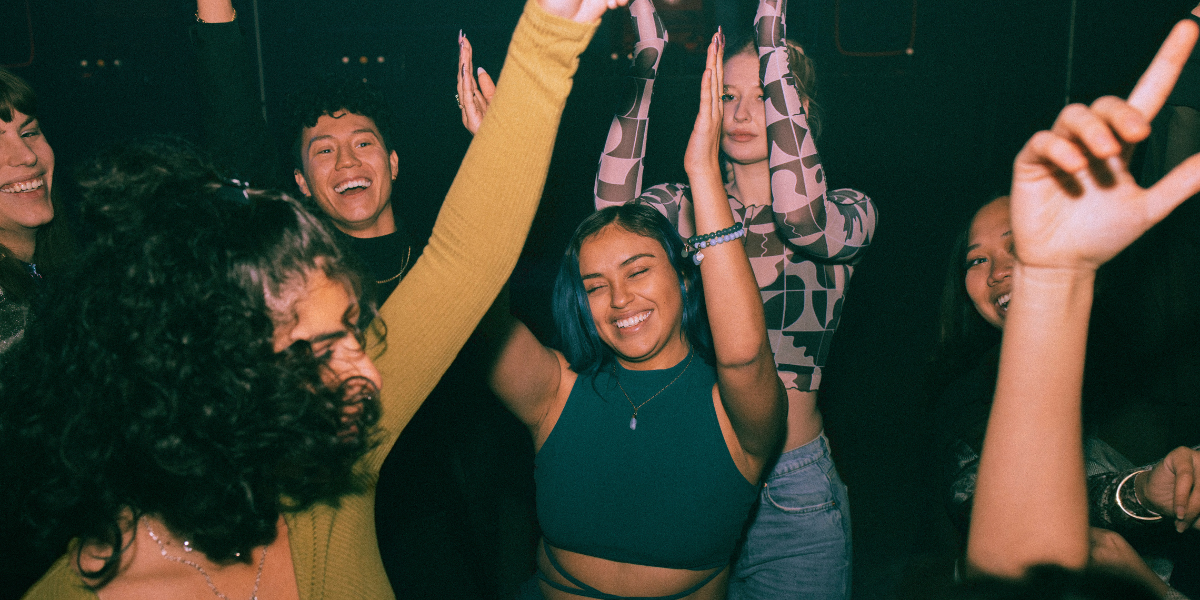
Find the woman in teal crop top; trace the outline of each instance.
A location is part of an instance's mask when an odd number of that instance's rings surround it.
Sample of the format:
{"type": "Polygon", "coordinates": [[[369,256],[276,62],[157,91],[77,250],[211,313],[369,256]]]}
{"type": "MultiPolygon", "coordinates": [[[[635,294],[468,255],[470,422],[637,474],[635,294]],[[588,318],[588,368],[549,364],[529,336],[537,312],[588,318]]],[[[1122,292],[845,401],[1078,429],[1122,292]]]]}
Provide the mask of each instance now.
{"type": "Polygon", "coordinates": [[[564,343],[561,352],[542,345],[525,326],[510,317],[501,301],[484,329],[499,350],[490,374],[492,387],[508,408],[530,428],[538,454],[538,503],[545,534],[538,556],[541,590],[548,599],[642,597],[724,599],[730,558],[764,468],[777,453],[787,412],[786,396],[776,372],[765,328],[761,298],[722,186],[718,155],[722,116],[722,38],[719,33],[710,45],[701,94],[701,107],[684,161],[693,191],[698,234],[725,232],[722,238],[681,240],[668,221],[652,208],[636,205],[614,207],[592,214],[576,231],[562,262],[555,287],[554,316],[564,343]]]}

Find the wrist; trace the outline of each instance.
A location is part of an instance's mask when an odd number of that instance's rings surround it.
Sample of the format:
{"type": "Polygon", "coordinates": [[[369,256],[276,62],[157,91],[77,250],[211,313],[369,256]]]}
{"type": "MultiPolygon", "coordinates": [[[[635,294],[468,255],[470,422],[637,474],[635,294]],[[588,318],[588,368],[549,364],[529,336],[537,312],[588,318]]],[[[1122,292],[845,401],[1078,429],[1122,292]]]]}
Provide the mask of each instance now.
{"type": "Polygon", "coordinates": [[[1140,500],[1144,497],[1144,488],[1145,484],[1143,475],[1149,473],[1149,468],[1128,474],[1116,487],[1116,500],[1119,508],[1128,516],[1139,521],[1159,521],[1163,519],[1162,515],[1151,508],[1148,503],[1144,503],[1140,500]]]}
{"type": "Polygon", "coordinates": [[[228,23],[236,20],[237,14],[236,10],[230,6],[219,7],[219,8],[200,5],[195,13],[196,21],[205,24],[228,23]]]}

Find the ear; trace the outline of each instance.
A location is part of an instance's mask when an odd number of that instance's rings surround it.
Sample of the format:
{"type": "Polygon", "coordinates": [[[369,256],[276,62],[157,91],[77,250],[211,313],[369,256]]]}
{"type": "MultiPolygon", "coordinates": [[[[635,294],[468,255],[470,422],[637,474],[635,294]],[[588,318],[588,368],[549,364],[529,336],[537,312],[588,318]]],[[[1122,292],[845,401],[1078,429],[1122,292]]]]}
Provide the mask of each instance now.
{"type": "Polygon", "coordinates": [[[294,175],[295,181],[301,193],[305,196],[310,196],[312,195],[307,182],[303,174],[299,169],[294,169],[294,175]]]}
{"type": "Polygon", "coordinates": [[[397,179],[398,173],[398,155],[396,151],[392,150],[389,156],[389,162],[391,170],[391,178],[393,181],[397,179]]]}

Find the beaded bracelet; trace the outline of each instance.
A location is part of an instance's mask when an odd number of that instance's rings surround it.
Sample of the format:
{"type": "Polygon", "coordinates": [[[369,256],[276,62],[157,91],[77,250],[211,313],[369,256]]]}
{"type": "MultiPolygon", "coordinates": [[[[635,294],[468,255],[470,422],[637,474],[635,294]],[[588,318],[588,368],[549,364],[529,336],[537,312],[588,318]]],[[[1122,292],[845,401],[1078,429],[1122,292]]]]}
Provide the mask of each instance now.
{"type": "Polygon", "coordinates": [[[703,242],[726,235],[731,234],[743,229],[743,224],[739,222],[730,227],[706,234],[692,236],[686,239],[686,243],[690,246],[699,248],[698,243],[703,242]]]}
{"type": "Polygon", "coordinates": [[[1163,516],[1151,510],[1143,505],[1136,495],[1136,486],[1128,492],[1131,497],[1124,499],[1122,497],[1125,492],[1125,486],[1130,480],[1135,478],[1138,474],[1149,471],[1151,469],[1143,469],[1134,472],[1124,477],[1117,487],[1115,495],[1117,505],[1125,514],[1134,519],[1144,521],[1158,521],[1163,519],[1163,516]]]}
{"type": "Polygon", "coordinates": [[[746,232],[740,222],[731,227],[713,233],[690,237],[685,244],[684,255],[693,254],[693,260],[696,265],[699,265],[705,256],[698,250],[708,247],[728,242],[745,236],[746,232]]]}

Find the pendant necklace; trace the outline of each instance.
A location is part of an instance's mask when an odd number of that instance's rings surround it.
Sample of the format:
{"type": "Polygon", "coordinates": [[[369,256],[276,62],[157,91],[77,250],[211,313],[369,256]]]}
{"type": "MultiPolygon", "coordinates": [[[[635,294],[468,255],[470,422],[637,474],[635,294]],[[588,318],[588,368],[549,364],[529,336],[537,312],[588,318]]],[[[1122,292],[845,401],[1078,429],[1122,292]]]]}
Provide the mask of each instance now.
{"type": "MultiPolygon", "coordinates": [[[[147,533],[158,545],[162,556],[168,560],[187,565],[198,571],[204,578],[214,595],[223,600],[229,600],[228,596],[219,591],[208,572],[198,563],[185,558],[173,556],[168,554],[166,546],[147,523],[147,533]]],[[[260,557],[254,586],[249,600],[257,600],[257,595],[265,562],[267,547],[264,546],[260,557]]],[[[185,540],[184,545],[185,552],[190,552],[194,550],[191,546],[190,542],[185,540]]],[[[239,552],[236,556],[240,556],[239,552]]]]}
{"type": "Polygon", "coordinates": [[[630,397],[621,384],[616,369],[616,363],[614,362],[612,370],[613,377],[619,387],[634,410],[629,425],[631,430],[636,430],[637,422],[637,415],[640,408],[653,399],[662,393],[677,381],[687,370],[694,358],[694,353],[689,353],[689,358],[687,363],[683,369],[664,387],[641,403],[635,405],[630,397]]]}

